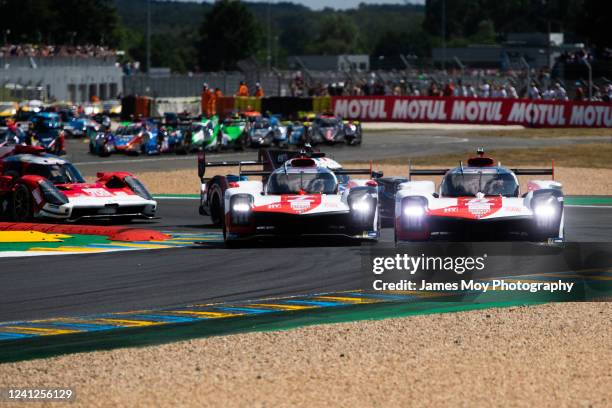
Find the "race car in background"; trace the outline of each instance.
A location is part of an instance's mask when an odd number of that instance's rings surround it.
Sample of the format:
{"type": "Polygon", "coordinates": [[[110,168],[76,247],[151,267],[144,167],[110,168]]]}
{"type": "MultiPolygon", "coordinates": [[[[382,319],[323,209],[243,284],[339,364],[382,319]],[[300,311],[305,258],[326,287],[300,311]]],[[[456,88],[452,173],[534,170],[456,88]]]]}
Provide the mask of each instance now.
{"type": "Polygon", "coordinates": [[[25,221],[33,219],[47,219],[64,220],[72,222],[90,219],[118,219],[126,221],[136,218],[153,218],[157,208],[157,204],[139,180],[130,173],[118,172],[98,173],[96,183],[87,183],[76,168],[68,161],[53,155],[47,154],[41,147],[25,146],[0,147],[0,211],[15,221],[25,221]]]}
{"type": "Polygon", "coordinates": [[[306,125],[306,138],[308,142],[314,145],[323,143],[328,144],[345,143],[349,145],[357,145],[361,144],[362,138],[361,124],[358,122],[344,121],[338,117],[330,115],[320,115],[306,125]]]}
{"type": "Polygon", "coordinates": [[[282,123],[277,116],[271,116],[267,117],[260,117],[251,123],[248,129],[248,145],[251,147],[266,147],[274,145],[281,148],[285,147],[288,143],[288,126],[282,123]]]}
{"type": "Polygon", "coordinates": [[[17,103],[13,102],[0,102],[0,118],[12,117],[16,115],[19,107],[17,103]]]}
{"type": "Polygon", "coordinates": [[[89,145],[90,153],[105,157],[115,153],[122,153],[135,156],[142,154],[153,155],[160,153],[161,141],[158,141],[158,129],[156,125],[146,122],[140,122],[136,123],[125,123],[114,132],[100,132],[90,135],[90,141],[89,145]]]}
{"type": "Polygon", "coordinates": [[[226,245],[233,245],[243,240],[271,237],[335,236],[360,240],[377,240],[379,236],[379,226],[377,184],[374,179],[382,175],[369,169],[358,169],[344,170],[335,161],[325,158],[323,154],[305,151],[299,152],[261,149],[258,161],[226,162],[206,162],[204,152],[200,153],[198,160],[198,173],[202,183],[200,214],[210,214],[213,222],[222,223],[226,245]],[[216,176],[211,179],[204,179],[206,167],[235,166],[240,167],[238,175],[216,176]],[[242,170],[244,166],[264,166],[260,171],[242,170]],[[247,176],[262,176],[262,181],[247,180],[247,176]],[[349,179],[349,175],[368,175],[363,179],[349,179]]]}
{"type": "Polygon", "coordinates": [[[28,136],[28,127],[23,128],[23,127],[16,123],[11,119],[0,118],[0,146],[15,145],[25,145],[29,143],[28,136]]]}
{"type": "Polygon", "coordinates": [[[64,130],[62,128],[60,117],[57,113],[49,112],[41,112],[34,115],[30,120],[31,124],[30,133],[30,138],[32,146],[39,146],[45,149],[47,152],[59,155],[65,154],[64,146],[65,136],[64,130]]]}
{"type": "Polygon", "coordinates": [[[220,130],[220,123],[218,115],[214,115],[209,118],[204,117],[197,121],[193,121],[186,136],[186,141],[189,151],[197,151],[202,150],[215,151],[220,148],[220,142],[218,137],[220,130]]]}
{"type": "Polygon", "coordinates": [[[230,117],[222,121],[219,131],[220,148],[233,148],[237,150],[241,150],[245,147],[247,139],[247,121],[240,117],[230,117]]]}
{"type": "Polygon", "coordinates": [[[65,133],[66,137],[79,138],[88,136],[96,132],[100,129],[100,125],[98,123],[91,119],[83,117],[74,117],[64,124],[63,129],[65,133]]]}
{"type": "Polygon", "coordinates": [[[517,175],[554,175],[554,167],[547,169],[514,169],[503,167],[484,155],[484,150],[479,149],[476,157],[468,159],[467,164],[450,169],[409,170],[409,178],[403,182],[395,178],[379,180],[379,198],[386,217],[393,216],[396,242],[429,240],[437,238],[466,239],[475,241],[488,240],[517,239],[535,241],[558,242],[564,240],[564,197],[561,184],[553,180],[530,180],[527,193],[521,194],[517,175]],[[437,191],[433,181],[412,181],[411,176],[436,176],[444,176],[437,191]],[[391,202],[388,196],[394,196],[391,202]]]}

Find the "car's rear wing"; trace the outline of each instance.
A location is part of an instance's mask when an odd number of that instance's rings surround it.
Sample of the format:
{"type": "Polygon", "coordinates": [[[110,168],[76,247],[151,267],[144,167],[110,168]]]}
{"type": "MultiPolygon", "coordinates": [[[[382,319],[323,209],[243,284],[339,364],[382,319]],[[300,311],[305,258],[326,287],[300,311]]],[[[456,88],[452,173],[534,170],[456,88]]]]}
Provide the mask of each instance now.
{"type": "MultiPolygon", "coordinates": [[[[251,161],[220,161],[214,162],[206,160],[206,152],[202,151],[198,153],[198,176],[203,180],[207,167],[239,167],[239,176],[258,176],[267,177],[275,170],[291,159],[302,156],[305,152],[290,150],[268,149],[260,149],[258,153],[258,159],[251,161]],[[262,166],[262,170],[244,170],[243,167],[250,167],[252,166],[262,166]]],[[[372,178],[379,178],[383,176],[383,172],[373,171],[371,164],[369,169],[351,169],[331,170],[338,175],[368,175],[372,178]]],[[[325,153],[315,152],[309,152],[309,157],[324,157],[325,153]]]]}
{"type": "MultiPolygon", "coordinates": [[[[548,175],[552,176],[553,181],[555,178],[555,164],[553,160],[550,168],[510,168],[509,170],[513,172],[516,176],[523,175],[533,175],[537,176],[542,175],[548,175]]],[[[452,169],[448,168],[428,169],[413,169],[409,162],[408,171],[408,180],[411,180],[412,176],[442,176],[452,169]]]]}
{"type": "Polygon", "coordinates": [[[242,173],[241,167],[246,166],[252,166],[263,165],[264,163],[260,161],[207,161],[205,151],[200,151],[197,156],[198,168],[198,175],[200,179],[204,179],[205,174],[208,167],[239,167],[239,172],[242,173]]]}
{"type": "Polygon", "coordinates": [[[367,169],[347,169],[337,170],[329,169],[337,175],[367,175],[373,179],[378,178],[382,178],[384,174],[382,171],[375,171],[371,168],[367,169]]]}

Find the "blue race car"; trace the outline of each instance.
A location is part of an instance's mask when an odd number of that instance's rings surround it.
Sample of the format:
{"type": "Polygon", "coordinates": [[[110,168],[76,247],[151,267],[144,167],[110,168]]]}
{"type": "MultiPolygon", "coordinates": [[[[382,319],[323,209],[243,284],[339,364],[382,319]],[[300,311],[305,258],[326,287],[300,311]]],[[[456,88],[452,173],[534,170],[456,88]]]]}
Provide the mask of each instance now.
{"type": "Polygon", "coordinates": [[[64,145],[64,132],[62,128],[60,118],[57,113],[49,112],[40,112],[33,116],[30,121],[32,124],[32,128],[30,131],[31,144],[42,147],[48,152],[57,155],[65,154],[64,145]]]}

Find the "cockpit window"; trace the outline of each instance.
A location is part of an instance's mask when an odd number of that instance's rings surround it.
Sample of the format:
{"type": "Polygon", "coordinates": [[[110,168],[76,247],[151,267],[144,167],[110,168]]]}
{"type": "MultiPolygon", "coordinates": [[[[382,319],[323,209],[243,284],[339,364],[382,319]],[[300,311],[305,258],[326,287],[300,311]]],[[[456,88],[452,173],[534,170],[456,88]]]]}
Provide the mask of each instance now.
{"type": "Polygon", "coordinates": [[[84,183],[85,181],[76,168],[71,163],[55,164],[49,164],[29,163],[25,168],[24,174],[29,175],[38,175],[46,178],[55,184],[84,183]]]}
{"type": "Polygon", "coordinates": [[[317,120],[317,124],[321,127],[333,127],[337,125],[338,124],[338,120],[334,118],[320,118],[318,119],[317,120]]]}
{"type": "Polygon", "coordinates": [[[272,174],[268,182],[267,189],[268,194],[335,194],[337,190],[337,181],[334,175],[329,172],[305,172],[277,172],[272,174]]]}
{"type": "Polygon", "coordinates": [[[444,177],[441,188],[442,195],[448,197],[461,197],[476,196],[477,193],[482,193],[486,196],[495,196],[514,197],[518,196],[519,187],[513,175],[509,173],[504,173],[479,172],[475,173],[452,173],[444,177]]]}

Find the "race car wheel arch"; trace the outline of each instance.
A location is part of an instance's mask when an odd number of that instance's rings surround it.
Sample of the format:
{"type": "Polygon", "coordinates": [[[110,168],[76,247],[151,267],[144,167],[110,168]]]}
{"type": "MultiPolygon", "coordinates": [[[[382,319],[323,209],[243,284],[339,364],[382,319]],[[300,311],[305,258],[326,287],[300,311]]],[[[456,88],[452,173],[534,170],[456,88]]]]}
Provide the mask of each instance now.
{"type": "Polygon", "coordinates": [[[32,195],[28,187],[24,184],[16,184],[9,203],[9,211],[11,218],[15,221],[26,221],[32,218],[33,213],[32,210],[33,206],[32,195]]]}

